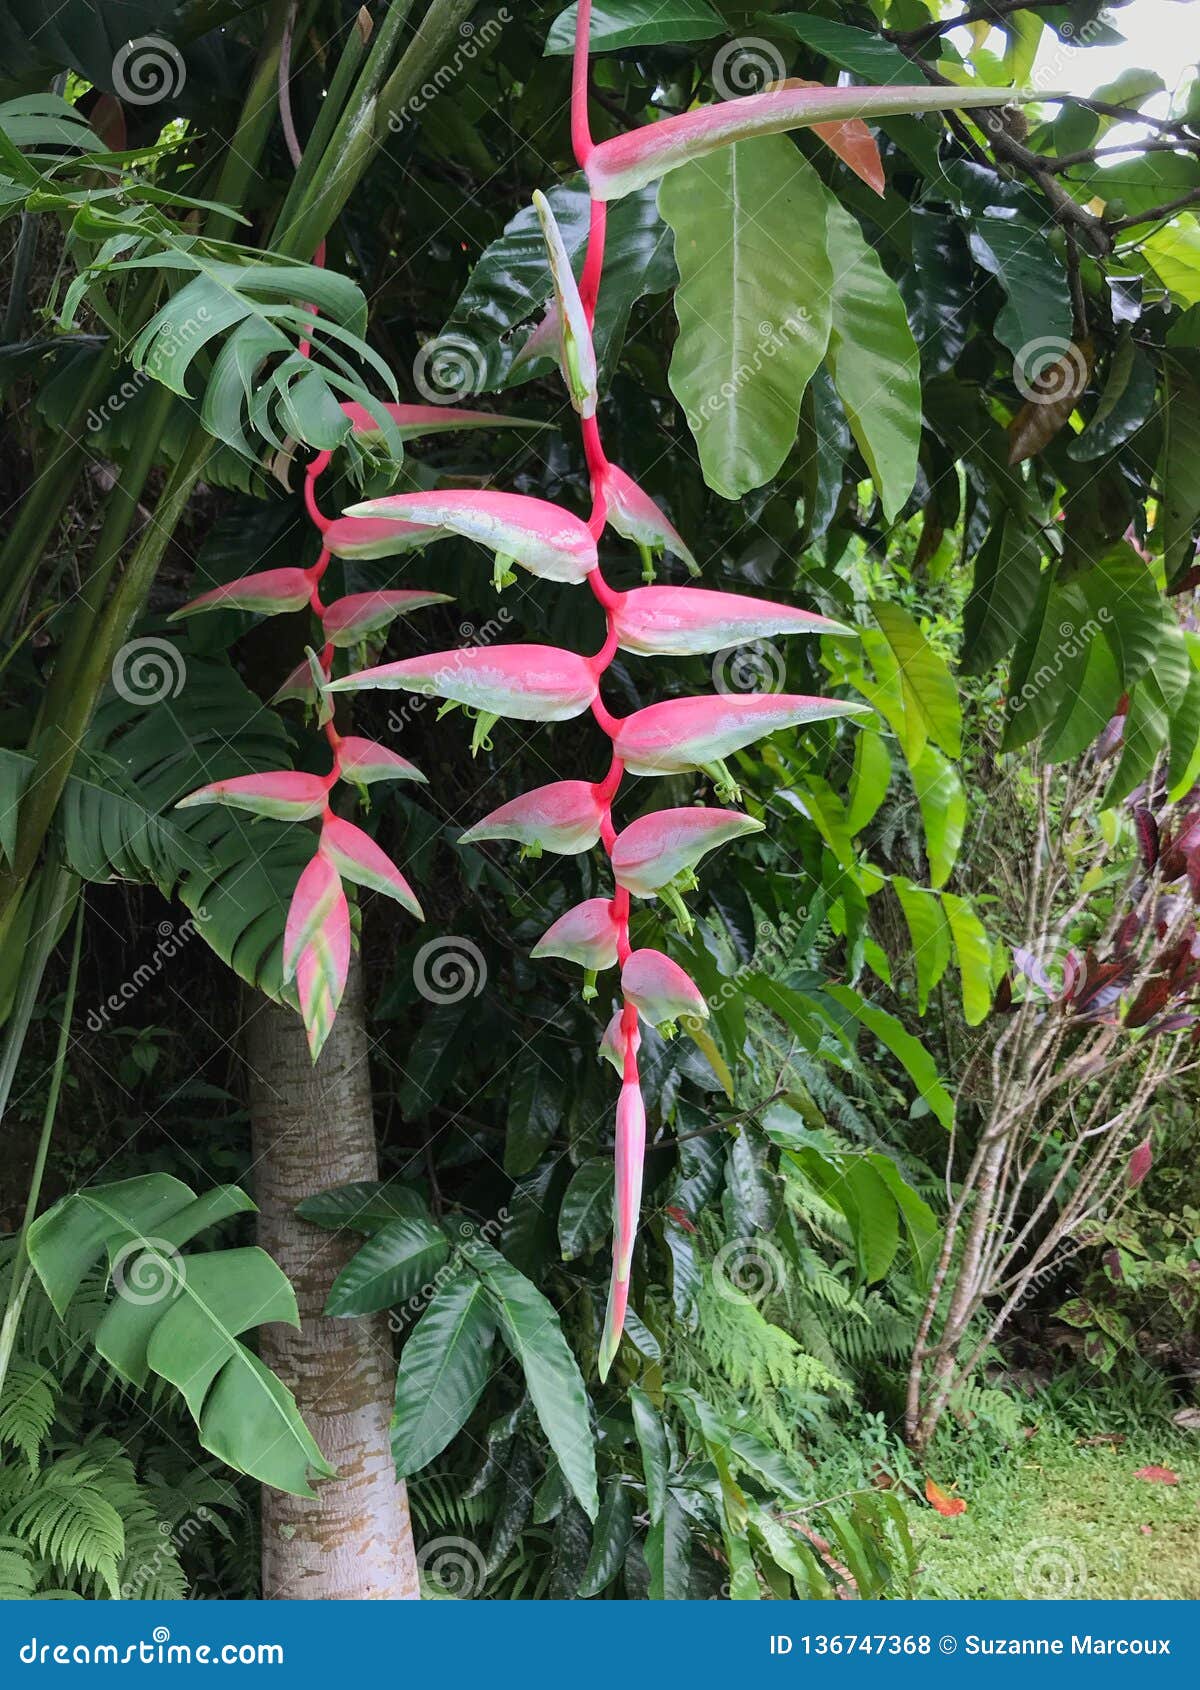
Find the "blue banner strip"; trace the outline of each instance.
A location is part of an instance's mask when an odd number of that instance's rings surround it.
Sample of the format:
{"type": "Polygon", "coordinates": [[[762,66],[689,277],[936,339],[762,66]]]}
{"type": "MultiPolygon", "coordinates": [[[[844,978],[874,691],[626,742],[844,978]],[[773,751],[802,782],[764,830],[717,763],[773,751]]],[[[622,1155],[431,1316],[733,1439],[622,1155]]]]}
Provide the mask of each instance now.
{"type": "Polygon", "coordinates": [[[960,1686],[964,1683],[1057,1686],[1070,1673],[1089,1686],[1200,1685],[1200,1604],[1175,1602],[647,1603],[492,1602],[360,1603],[71,1603],[35,1601],[0,1605],[0,1684],[13,1690],[27,1682],[191,1680],[220,1673],[329,1690],[368,1683],[404,1690],[419,1674],[423,1683],[469,1684],[474,1674],[488,1690],[512,1684],[523,1690],[611,1690],[614,1681],[663,1683],[677,1690],[759,1690],[759,1686],[866,1685],[960,1686]]]}

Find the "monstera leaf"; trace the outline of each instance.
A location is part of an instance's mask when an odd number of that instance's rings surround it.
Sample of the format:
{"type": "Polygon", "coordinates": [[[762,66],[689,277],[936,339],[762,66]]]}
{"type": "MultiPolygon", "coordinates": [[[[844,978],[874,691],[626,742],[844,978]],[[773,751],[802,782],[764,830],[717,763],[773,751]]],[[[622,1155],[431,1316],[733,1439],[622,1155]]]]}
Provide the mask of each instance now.
{"type": "Polygon", "coordinates": [[[125,1381],[141,1389],[153,1373],[179,1389],[197,1426],[202,1446],[236,1469],[290,1494],[313,1497],[308,1475],[334,1474],[305,1426],[290,1392],[241,1341],[239,1334],[273,1320],[299,1327],[296,1299],[289,1281],[271,1257],[258,1248],[183,1253],[199,1232],[256,1206],[237,1186],[217,1187],[200,1197],[180,1181],[159,1172],[70,1194],[39,1218],[28,1232],[29,1261],[58,1314],[63,1317],[90,1270],[106,1259],[113,1293],[95,1331],[95,1348],[125,1381]]]}

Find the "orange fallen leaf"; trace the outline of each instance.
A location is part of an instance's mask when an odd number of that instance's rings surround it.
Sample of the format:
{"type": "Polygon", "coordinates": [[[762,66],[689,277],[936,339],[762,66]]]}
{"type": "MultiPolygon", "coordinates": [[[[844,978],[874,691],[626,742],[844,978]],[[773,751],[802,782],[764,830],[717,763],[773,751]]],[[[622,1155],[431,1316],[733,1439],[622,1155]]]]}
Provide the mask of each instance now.
{"type": "Polygon", "coordinates": [[[927,1477],[925,1481],[925,1491],[926,1499],[937,1512],[946,1518],[957,1517],[967,1511],[967,1503],[965,1499],[948,1495],[931,1479],[927,1477]]]}
{"type": "Polygon", "coordinates": [[[1175,1485],[1179,1482],[1177,1474],[1173,1471],[1165,1467],[1157,1465],[1149,1465],[1135,1471],[1134,1477],[1147,1482],[1175,1485]]]}
{"type": "MultiPolygon", "coordinates": [[[[866,123],[857,117],[814,124],[812,130],[854,173],[880,196],[885,193],[886,182],[878,145],[866,123]]],[[[818,87],[822,84],[802,78],[788,78],[771,84],[773,88],[818,87]]]]}

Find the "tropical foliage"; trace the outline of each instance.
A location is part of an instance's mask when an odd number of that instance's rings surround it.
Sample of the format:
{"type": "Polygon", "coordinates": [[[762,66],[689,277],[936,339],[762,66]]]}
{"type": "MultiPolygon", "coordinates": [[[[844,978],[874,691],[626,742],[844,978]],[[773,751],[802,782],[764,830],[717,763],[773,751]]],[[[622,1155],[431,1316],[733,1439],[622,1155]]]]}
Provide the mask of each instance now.
{"type": "Polygon", "coordinates": [[[387,1322],[396,1345],[390,1460],[409,1489],[427,1595],[814,1598],[911,1594],[923,1585],[912,1529],[926,1503],[952,1520],[962,1427],[1002,1452],[1023,1436],[1019,1359],[1048,1323],[1071,1366],[1139,1378],[1152,1416],[1196,1412],[1144,1383],[1168,1353],[1177,1380],[1195,1366],[1198,1193],[1190,1142],[1199,882],[1200,656],[1193,608],[1200,493],[1200,134],[1194,90],[1135,70],[1083,101],[1054,95],[1056,65],[1118,37],[1125,7],[657,4],[352,6],[328,0],[132,9],[70,1],[43,30],[0,2],[0,208],[11,236],[0,382],[11,417],[0,607],[7,642],[0,750],[0,1100],[29,1183],[11,1192],[0,1350],[0,1592],[19,1595],[255,1594],[242,1528],[257,1483],[319,1503],[339,1481],[303,1416],[314,1405],[256,1354],[258,1327],[301,1322],[289,1277],[254,1241],[253,1196],[272,1171],[251,1154],[239,1038],[264,994],[300,1014],[319,1078],[365,978],[381,1177],[314,1181],[295,1222],[337,1254],[322,1319],[387,1322]],[[138,81],[147,38],[160,84],[138,81]]]}

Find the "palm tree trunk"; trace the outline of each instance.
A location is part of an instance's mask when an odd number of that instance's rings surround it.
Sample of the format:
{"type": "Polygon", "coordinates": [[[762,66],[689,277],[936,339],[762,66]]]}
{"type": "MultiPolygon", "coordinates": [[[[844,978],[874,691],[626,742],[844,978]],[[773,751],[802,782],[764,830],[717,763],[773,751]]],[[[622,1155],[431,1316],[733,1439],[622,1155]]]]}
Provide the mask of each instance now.
{"type": "Polygon", "coordinates": [[[321,1313],[332,1281],[352,1251],[351,1243],[296,1218],[295,1207],[304,1198],[336,1184],[378,1178],[361,975],[355,962],[336,1024],[315,1067],[311,1063],[298,1015],[258,996],[248,1006],[246,1033],[260,1244],[276,1259],[296,1289],[302,1323],[300,1332],[276,1323],[262,1329],[262,1359],[291,1387],[314,1437],[340,1476],[318,1484],[315,1501],[262,1490],[264,1599],[417,1599],[419,1588],[406,1491],[393,1474],[389,1430],[394,1381],[393,1351],[386,1319],[325,1319],[321,1313]]]}

